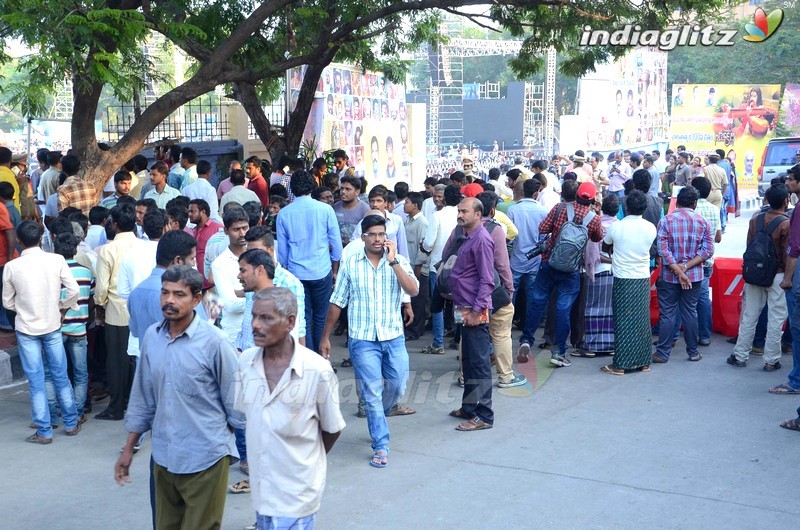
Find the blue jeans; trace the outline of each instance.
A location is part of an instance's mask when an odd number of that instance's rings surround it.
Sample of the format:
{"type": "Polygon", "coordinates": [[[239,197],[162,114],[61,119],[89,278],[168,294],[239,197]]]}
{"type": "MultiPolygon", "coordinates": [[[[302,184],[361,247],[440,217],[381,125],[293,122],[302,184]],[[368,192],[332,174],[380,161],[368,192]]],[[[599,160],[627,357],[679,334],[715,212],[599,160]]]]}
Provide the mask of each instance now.
{"type": "MultiPolygon", "coordinates": [[[[800,389],[800,281],[793,281],[791,294],[793,298],[793,308],[789,311],[792,335],[793,363],[793,367],[788,376],[788,381],[789,385],[796,389],[800,389]]],[[[794,275],[800,274],[800,260],[798,260],[794,275]]],[[[800,407],[797,412],[800,418],[800,407]]],[[[800,276],[795,277],[800,278],[800,276]]]]}
{"type": "Polygon", "coordinates": [[[313,530],[315,522],[316,513],[301,518],[283,517],[269,516],[257,514],[257,530],[313,530]]]}
{"type": "Polygon", "coordinates": [[[709,289],[710,278],[712,274],[712,267],[703,267],[704,277],[700,284],[700,291],[697,305],[698,321],[698,335],[700,340],[711,340],[712,315],[712,310],[709,289]]]}
{"type": "Polygon", "coordinates": [[[44,359],[46,359],[51,372],[58,402],[60,406],[65,429],[72,430],[76,428],[78,416],[72,387],[67,374],[67,360],[60,329],[50,333],[36,336],[16,331],[19,353],[24,372],[29,381],[30,394],[33,421],[38,426],[37,433],[40,437],[51,438],[53,433],[45,386],[44,359]]]}
{"type": "Polygon", "coordinates": [[[361,397],[365,401],[368,427],[372,441],[372,451],[387,450],[390,439],[388,426],[385,415],[398,401],[405,391],[409,368],[409,359],[405,344],[405,339],[403,335],[394,339],[385,341],[368,341],[349,338],[350,355],[361,397]]]}
{"type": "Polygon", "coordinates": [[[325,277],[317,280],[300,280],[304,287],[305,295],[306,346],[315,352],[319,352],[319,345],[324,328],[327,315],[332,288],[332,272],[329,272],[325,277]]]}
{"type": "Polygon", "coordinates": [[[659,278],[656,285],[657,289],[660,316],[659,321],[659,338],[656,353],[661,359],[668,360],[671,352],[675,328],[680,326],[678,319],[679,312],[684,329],[684,339],[686,343],[687,354],[691,357],[697,355],[698,327],[697,305],[702,281],[692,283],[692,288],[687,290],[681,288],[680,284],[667,282],[659,278]]]}
{"type": "MultiPolygon", "coordinates": [[[[87,337],[63,335],[63,340],[65,351],[72,366],[73,376],[73,388],[75,405],[78,416],[82,416],[87,395],[88,382],[87,347],[87,337]]],[[[53,383],[49,367],[45,364],[45,384],[51,420],[57,424],[58,410],[55,387],[53,383]]]]}
{"type": "Polygon", "coordinates": [[[556,314],[560,315],[555,324],[555,342],[551,353],[563,356],[566,352],[566,342],[570,329],[570,321],[569,316],[572,306],[580,291],[580,274],[576,272],[567,273],[550,268],[549,263],[543,262],[534,281],[532,290],[528,292],[526,316],[520,343],[533,344],[534,340],[534,334],[546,312],[548,300],[553,290],[557,293],[556,306],[556,314]]]}
{"type": "Polygon", "coordinates": [[[245,437],[245,429],[234,429],[235,442],[237,450],[239,454],[239,458],[241,462],[247,462],[246,438],[245,437]]]}
{"type": "Polygon", "coordinates": [[[727,222],[727,216],[728,218],[727,211],[728,199],[727,195],[723,197],[723,201],[722,206],[720,212],[721,229],[723,232],[726,228],[727,222]]]}
{"type": "Polygon", "coordinates": [[[534,284],[537,274],[536,272],[524,273],[516,272],[512,270],[514,291],[512,303],[516,303],[517,294],[523,281],[524,281],[526,293],[532,293],[534,288],[534,284]]]}
{"type": "MultiPolygon", "coordinates": [[[[432,313],[431,318],[432,322],[433,344],[434,347],[443,347],[444,335],[444,314],[441,310],[440,312],[432,313]]],[[[435,270],[431,268],[429,277],[430,281],[430,289],[431,295],[433,298],[434,292],[438,293],[437,282],[437,274],[435,270]]]]}

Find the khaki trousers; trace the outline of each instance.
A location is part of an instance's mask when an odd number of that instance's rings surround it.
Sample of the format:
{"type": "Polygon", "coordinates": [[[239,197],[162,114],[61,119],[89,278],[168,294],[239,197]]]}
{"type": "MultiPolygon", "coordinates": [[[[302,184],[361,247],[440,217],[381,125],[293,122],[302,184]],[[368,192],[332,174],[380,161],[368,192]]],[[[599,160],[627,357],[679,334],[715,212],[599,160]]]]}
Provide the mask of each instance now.
{"type": "Polygon", "coordinates": [[[226,456],[206,470],[189,474],[174,474],[158,464],[154,464],[154,471],[156,506],[156,530],[220,530],[224,511],[230,461],[230,457],[226,456]]]}
{"type": "Polygon", "coordinates": [[[510,303],[499,309],[490,315],[489,334],[494,348],[494,352],[496,359],[496,370],[499,381],[505,383],[511,381],[514,376],[512,368],[512,338],[511,334],[512,322],[514,314],[514,305],[510,303]]]}

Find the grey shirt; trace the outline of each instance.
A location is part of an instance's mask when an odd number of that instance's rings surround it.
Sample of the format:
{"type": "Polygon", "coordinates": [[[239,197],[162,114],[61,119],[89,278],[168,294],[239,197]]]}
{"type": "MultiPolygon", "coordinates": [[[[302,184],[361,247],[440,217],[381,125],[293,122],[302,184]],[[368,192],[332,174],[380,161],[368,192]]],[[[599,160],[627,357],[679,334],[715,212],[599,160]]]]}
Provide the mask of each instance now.
{"type": "Polygon", "coordinates": [[[234,409],[234,381],[238,363],[235,351],[222,331],[196,315],[184,333],[174,339],[169,337],[168,321],[150,326],[140,344],[141,353],[125,419],[125,428],[132,433],[142,433],[152,429],[152,455],[155,462],[174,474],[188,474],[205,470],[230,453],[231,428],[244,428],[244,416],[234,409]]]}
{"type": "Polygon", "coordinates": [[[691,167],[687,164],[681,164],[676,167],[675,180],[674,184],[680,186],[687,186],[688,182],[691,178],[691,167]]]}
{"type": "Polygon", "coordinates": [[[420,250],[420,245],[424,239],[425,234],[428,226],[428,221],[420,211],[414,218],[409,217],[405,222],[406,235],[409,257],[409,261],[412,266],[421,265],[420,273],[423,275],[429,275],[430,254],[426,254],[420,250]]]}

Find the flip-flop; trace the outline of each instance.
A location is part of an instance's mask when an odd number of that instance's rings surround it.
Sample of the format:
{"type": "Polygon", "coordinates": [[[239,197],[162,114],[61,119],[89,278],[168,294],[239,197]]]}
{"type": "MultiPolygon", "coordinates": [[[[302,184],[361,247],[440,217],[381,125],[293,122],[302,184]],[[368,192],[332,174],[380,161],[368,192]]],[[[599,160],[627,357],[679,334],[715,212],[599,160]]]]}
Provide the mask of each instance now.
{"type": "Polygon", "coordinates": [[[384,468],[388,466],[388,451],[380,450],[375,452],[370,460],[370,466],[377,468],[384,468]]]}
{"type": "Polygon", "coordinates": [[[485,422],[479,418],[475,417],[466,422],[459,424],[455,429],[459,431],[474,431],[490,429],[493,427],[493,424],[485,422]]]}
{"type": "Polygon", "coordinates": [[[352,363],[350,358],[345,358],[341,363],[341,367],[345,368],[352,367],[352,363]]]}
{"type": "Polygon", "coordinates": [[[249,480],[247,479],[243,479],[233,484],[228,486],[228,491],[233,494],[239,494],[250,493],[251,490],[249,480]]]}
{"type": "Polygon", "coordinates": [[[397,406],[392,409],[386,415],[387,417],[392,416],[402,416],[415,414],[416,410],[412,408],[404,406],[397,406]]]}
{"type": "Polygon", "coordinates": [[[777,394],[784,395],[795,395],[800,394],[800,389],[796,389],[785,383],[775,387],[769,389],[769,393],[779,395],[777,394]]]}
{"type": "Polygon", "coordinates": [[[780,427],[790,430],[796,431],[800,431],[800,421],[797,419],[791,419],[789,420],[785,420],[780,423],[780,427]]]}
{"type": "Polygon", "coordinates": [[[42,445],[47,445],[52,443],[52,438],[41,437],[35,433],[24,440],[30,443],[42,445]]]}
{"type": "Polygon", "coordinates": [[[611,375],[615,375],[620,376],[625,375],[625,374],[624,370],[615,369],[613,366],[609,365],[605,365],[600,368],[600,371],[611,375]]]}

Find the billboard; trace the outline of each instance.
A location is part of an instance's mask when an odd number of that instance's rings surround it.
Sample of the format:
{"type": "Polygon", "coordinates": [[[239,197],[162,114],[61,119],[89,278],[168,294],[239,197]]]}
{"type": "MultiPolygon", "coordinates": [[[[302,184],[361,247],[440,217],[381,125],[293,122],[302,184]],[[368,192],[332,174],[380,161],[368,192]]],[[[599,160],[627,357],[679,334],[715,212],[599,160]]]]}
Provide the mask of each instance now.
{"type": "Polygon", "coordinates": [[[800,84],[787,83],[784,89],[782,102],[779,116],[780,124],[784,130],[791,136],[800,136],[800,84]]]}
{"type": "Polygon", "coordinates": [[[675,84],[672,88],[672,101],[670,139],[670,146],[685,145],[689,153],[705,155],[719,148],[723,149],[736,160],[737,177],[740,197],[748,197],[757,194],[758,182],[753,160],[761,154],[769,139],[774,138],[781,90],[781,85],[709,85],[675,84]]]}
{"type": "Polygon", "coordinates": [[[321,127],[317,134],[323,150],[341,148],[348,152],[356,174],[367,179],[370,187],[376,184],[383,184],[391,189],[398,180],[409,182],[411,174],[412,146],[408,129],[404,87],[388,81],[383,74],[363,71],[355,67],[343,65],[332,65],[325,70],[319,95],[323,104],[321,127]]]}
{"type": "Polygon", "coordinates": [[[667,136],[667,53],[652,47],[639,47],[631,50],[627,54],[611,63],[599,65],[595,72],[586,75],[579,81],[579,105],[577,113],[581,129],[575,142],[590,151],[605,151],[616,149],[652,146],[665,141],[667,136]]]}

